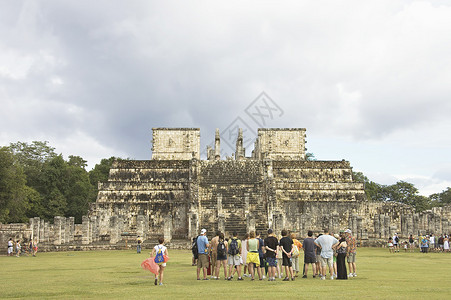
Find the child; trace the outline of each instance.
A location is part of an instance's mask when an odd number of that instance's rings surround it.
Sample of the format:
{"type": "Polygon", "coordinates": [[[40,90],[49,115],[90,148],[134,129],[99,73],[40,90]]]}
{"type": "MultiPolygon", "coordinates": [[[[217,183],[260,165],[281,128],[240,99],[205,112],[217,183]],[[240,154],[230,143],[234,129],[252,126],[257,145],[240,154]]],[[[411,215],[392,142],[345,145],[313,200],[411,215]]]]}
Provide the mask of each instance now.
{"type": "Polygon", "coordinates": [[[406,253],[408,249],[408,243],[406,240],[404,243],[404,249],[406,253]]]}
{"type": "Polygon", "coordinates": [[[394,248],[393,239],[391,236],[388,241],[389,252],[392,253],[394,253],[394,248]]]}
{"type": "MultiPolygon", "coordinates": [[[[159,240],[159,244],[155,246],[153,250],[152,249],[151,257],[155,256],[155,261],[159,266],[159,272],[158,270],[159,277],[159,281],[160,281],[159,285],[163,285],[163,280],[164,270],[166,266],[166,259],[164,259],[164,256],[168,256],[168,252],[167,248],[163,245],[164,243],[164,238],[160,236],[159,240]]],[[[155,279],[154,284],[157,285],[158,277],[157,273],[156,275],[155,273],[155,279]]]]}

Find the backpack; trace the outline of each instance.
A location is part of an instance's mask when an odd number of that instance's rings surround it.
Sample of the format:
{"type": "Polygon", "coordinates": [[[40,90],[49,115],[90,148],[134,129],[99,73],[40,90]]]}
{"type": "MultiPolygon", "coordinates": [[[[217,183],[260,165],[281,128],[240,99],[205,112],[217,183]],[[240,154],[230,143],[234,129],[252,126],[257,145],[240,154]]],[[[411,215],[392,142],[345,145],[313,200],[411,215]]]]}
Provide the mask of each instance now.
{"type": "Polygon", "coordinates": [[[223,240],[220,240],[217,247],[217,256],[220,257],[224,257],[226,254],[226,248],[223,240]]]}
{"type": "Polygon", "coordinates": [[[297,258],[298,257],[300,253],[297,245],[293,245],[292,253],[292,257],[295,258],[297,258]]]}
{"type": "Polygon", "coordinates": [[[397,235],[395,238],[396,243],[399,243],[399,239],[397,235]]]}
{"type": "Polygon", "coordinates": [[[198,253],[197,238],[199,237],[197,237],[193,239],[192,250],[193,255],[196,260],[198,257],[198,253]]]}
{"type": "Polygon", "coordinates": [[[162,263],[164,262],[164,258],[162,249],[159,246],[159,249],[156,255],[154,260],[156,264],[157,263],[158,265],[158,263],[162,263]]]}
{"type": "Polygon", "coordinates": [[[233,256],[238,254],[239,247],[238,246],[238,240],[236,239],[232,239],[230,243],[229,251],[228,251],[230,255],[234,255],[233,256]]]}

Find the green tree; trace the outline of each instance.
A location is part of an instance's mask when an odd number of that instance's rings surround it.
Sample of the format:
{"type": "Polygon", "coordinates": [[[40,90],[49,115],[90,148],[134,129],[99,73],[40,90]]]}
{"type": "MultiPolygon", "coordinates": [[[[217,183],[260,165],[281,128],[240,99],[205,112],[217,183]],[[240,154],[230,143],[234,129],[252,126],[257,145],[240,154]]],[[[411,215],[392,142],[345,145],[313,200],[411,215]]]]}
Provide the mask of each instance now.
{"type": "Polygon", "coordinates": [[[8,223],[9,222],[23,222],[27,221],[27,214],[30,208],[30,202],[37,193],[33,189],[26,186],[26,177],[21,166],[17,162],[11,150],[7,147],[2,147],[0,150],[0,222],[8,223]]]}
{"type": "Polygon", "coordinates": [[[447,187],[447,189],[442,191],[441,193],[436,193],[429,196],[429,200],[430,200],[432,206],[440,206],[447,205],[451,204],[451,188],[449,187],[447,187]]]}
{"type": "Polygon", "coordinates": [[[98,192],[98,182],[106,182],[108,179],[110,169],[114,161],[119,159],[121,158],[111,157],[107,159],[102,159],[100,163],[95,165],[95,166],[89,173],[89,175],[90,181],[93,187],[93,195],[91,200],[93,203],[96,199],[98,192]]]}

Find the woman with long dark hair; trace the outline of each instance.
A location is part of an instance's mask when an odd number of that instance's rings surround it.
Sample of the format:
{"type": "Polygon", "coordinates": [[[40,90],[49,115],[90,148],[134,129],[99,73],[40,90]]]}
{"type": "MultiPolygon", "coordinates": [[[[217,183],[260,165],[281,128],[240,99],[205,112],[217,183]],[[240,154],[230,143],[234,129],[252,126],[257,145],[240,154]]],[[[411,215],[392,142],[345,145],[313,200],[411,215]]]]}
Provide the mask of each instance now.
{"type": "Polygon", "coordinates": [[[336,248],[337,254],[338,252],[337,259],[337,279],[349,279],[347,278],[346,259],[346,251],[347,247],[346,238],[342,235],[338,245],[336,248]]]}

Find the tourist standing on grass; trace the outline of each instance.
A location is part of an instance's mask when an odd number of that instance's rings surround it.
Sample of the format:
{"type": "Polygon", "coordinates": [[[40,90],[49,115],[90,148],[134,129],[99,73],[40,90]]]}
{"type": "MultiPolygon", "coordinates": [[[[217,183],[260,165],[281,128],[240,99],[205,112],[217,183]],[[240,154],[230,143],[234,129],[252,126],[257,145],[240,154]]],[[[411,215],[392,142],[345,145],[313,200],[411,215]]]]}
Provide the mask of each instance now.
{"type": "Polygon", "coordinates": [[[428,249],[429,245],[428,237],[427,236],[423,236],[421,242],[421,247],[422,253],[428,253],[428,249]]]}
{"type": "Polygon", "coordinates": [[[140,235],[139,237],[138,235],[137,240],[137,254],[140,254],[142,249],[142,243],[143,241],[140,235]]]}
{"type": "MultiPolygon", "coordinates": [[[[337,279],[348,279],[346,267],[346,263],[345,259],[347,255],[347,249],[349,245],[348,245],[346,241],[346,238],[343,233],[340,239],[338,244],[336,248],[337,256],[337,279]]],[[[351,272],[350,270],[350,274],[352,274],[351,272]]]]}
{"type": "Polygon", "coordinates": [[[399,238],[397,233],[395,233],[393,237],[393,244],[394,250],[395,252],[399,252],[399,238]]]}
{"type": "Polygon", "coordinates": [[[296,239],[296,235],[295,233],[291,233],[290,238],[292,239],[293,243],[293,247],[291,261],[292,259],[292,265],[293,273],[295,277],[299,277],[298,276],[300,269],[299,264],[299,260],[300,252],[302,248],[302,243],[298,240],[296,239]]]}
{"type": "Polygon", "coordinates": [[[387,245],[389,249],[390,254],[391,253],[394,253],[394,248],[393,239],[394,238],[390,237],[389,238],[387,245]]]}
{"type": "Polygon", "coordinates": [[[33,256],[35,257],[37,253],[38,249],[38,245],[37,238],[35,238],[33,242],[33,256]]]}
{"type": "Polygon", "coordinates": [[[16,243],[16,257],[19,257],[21,253],[21,249],[20,240],[17,240],[16,243]]]}
{"type": "MultiPolygon", "coordinates": [[[[315,244],[316,262],[316,267],[317,275],[321,277],[322,277],[323,274],[321,272],[322,268],[321,267],[321,248],[315,244]]],[[[321,236],[322,236],[321,232],[319,235],[317,235],[315,240],[321,236]]],[[[325,277],[325,274],[324,275],[325,277]]]]}
{"type": "Polygon", "coordinates": [[[159,280],[159,285],[163,285],[164,269],[165,271],[166,264],[164,256],[168,257],[168,251],[166,246],[164,246],[164,238],[160,237],[158,241],[160,243],[154,247],[151,254],[151,257],[154,257],[155,263],[157,263],[159,267],[158,274],[159,275],[155,274],[155,279],[154,284],[157,285],[158,283],[158,278],[159,280]]]}
{"type": "Polygon", "coordinates": [[[259,246],[258,250],[260,263],[260,271],[262,275],[262,279],[265,279],[265,271],[266,263],[264,255],[265,252],[264,247],[264,242],[260,237],[260,233],[258,232],[256,232],[256,238],[259,242],[259,246]]]}
{"type": "Polygon", "coordinates": [[[206,236],[206,229],[202,229],[200,233],[200,236],[197,237],[198,259],[197,264],[197,280],[200,280],[200,271],[202,268],[203,274],[203,280],[208,280],[207,275],[207,270],[209,262],[208,261],[208,250],[210,246],[208,239],[206,236]]]}
{"type": "Polygon", "coordinates": [[[284,268],[285,272],[285,277],[283,281],[295,280],[293,272],[291,258],[293,247],[293,241],[288,235],[287,230],[283,229],[281,235],[282,233],[282,237],[279,243],[280,247],[282,251],[282,264],[284,268]]]}
{"type": "Polygon", "coordinates": [[[219,241],[219,234],[222,233],[218,230],[217,232],[216,230],[216,234],[211,240],[211,250],[210,254],[211,268],[213,271],[211,272],[212,276],[210,277],[215,278],[214,273],[215,275],[217,256],[217,248],[219,241]]]}
{"type": "Polygon", "coordinates": [[[14,243],[11,237],[8,242],[7,252],[7,256],[12,256],[14,251],[14,243]]]}
{"type": "Polygon", "coordinates": [[[244,265],[243,276],[244,277],[249,277],[251,276],[246,274],[248,271],[248,267],[246,262],[247,260],[247,255],[248,251],[247,246],[247,240],[249,239],[249,235],[250,234],[246,233],[243,240],[241,247],[241,254],[242,264],[244,265]]]}
{"type": "Polygon", "coordinates": [[[450,252],[449,241],[449,236],[447,235],[445,235],[444,240],[444,247],[443,245],[444,252],[450,252]]]}
{"type": "Polygon", "coordinates": [[[249,273],[252,281],[255,279],[255,275],[254,268],[256,268],[258,273],[259,279],[260,280],[262,280],[260,266],[259,253],[258,255],[259,242],[255,237],[255,232],[251,231],[249,235],[249,240],[248,238],[246,242],[248,251],[247,256],[246,263],[248,266],[249,273]]]}
{"type": "Polygon", "coordinates": [[[264,238],[264,242],[266,253],[265,252],[266,261],[268,265],[268,281],[275,281],[275,276],[277,263],[276,258],[278,243],[279,245],[278,240],[273,233],[273,229],[268,229],[268,237],[264,238]]]}
{"type": "Polygon", "coordinates": [[[414,252],[414,249],[415,241],[412,234],[410,234],[409,239],[409,248],[410,252],[414,252]]]}
{"type": "Polygon", "coordinates": [[[326,275],[326,266],[330,267],[329,268],[330,278],[332,280],[334,279],[333,272],[333,253],[334,249],[339,243],[337,239],[330,235],[328,229],[324,229],[324,234],[319,237],[314,241],[316,245],[321,248],[321,253],[320,257],[321,261],[321,270],[322,275],[321,280],[325,280],[326,278],[325,273],[326,275]]]}
{"type": "Polygon", "coordinates": [[[443,251],[444,242],[444,238],[442,233],[438,239],[438,250],[439,252],[443,251]]]}
{"type": "Polygon", "coordinates": [[[228,245],[227,241],[225,241],[223,232],[219,232],[218,239],[219,237],[217,248],[216,246],[217,261],[216,259],[215,279],[218,280],[219,278],[219,273],[221,265],[223,266],[224,272],[224,277],[227,281],[227,259],[228,245]]]}
{"type": "Polygon", "coordinates": [[[304,239],[302,248],[304,252],[304,274],[302,278],[307,278],[308,269],[308,265],[311,264],[312,266],[312,270],[313,278],[317,277],[316,276],[316,259],[315,246],[313,237],[313,233],[310,229],[307,233],[308,237],[304,239]]]}
{"type": "Polygon", "coordinates": [[[352,232],[349,228],[345,230],[345,235],[347,246],[347,250],[346,254],[349,271],[350,272],[348,276],[351,277],[357,277],[356,270],[356,252],[357,250],[356,241],[355,237],[352,236],[352,232]]]}
{"type": "Polygon", "coordinates": [[[239,240],[237,236],[237,232],[233,232],[233,237],[229,240],[228,245],[228,255],[229,275],[228,280],[232,280],[233,278],[234,273],[237,272],[238,274],[238,280],[243,280],[241,276],[241,256],[240,256],[242,245],[241,240],[239,240]]]}
{"type": "Polygon", "coordinates": [[[429,240],[429,244],[430,252],[435,251],[435,237],[433,233],[431,233],[429,240]]]}

